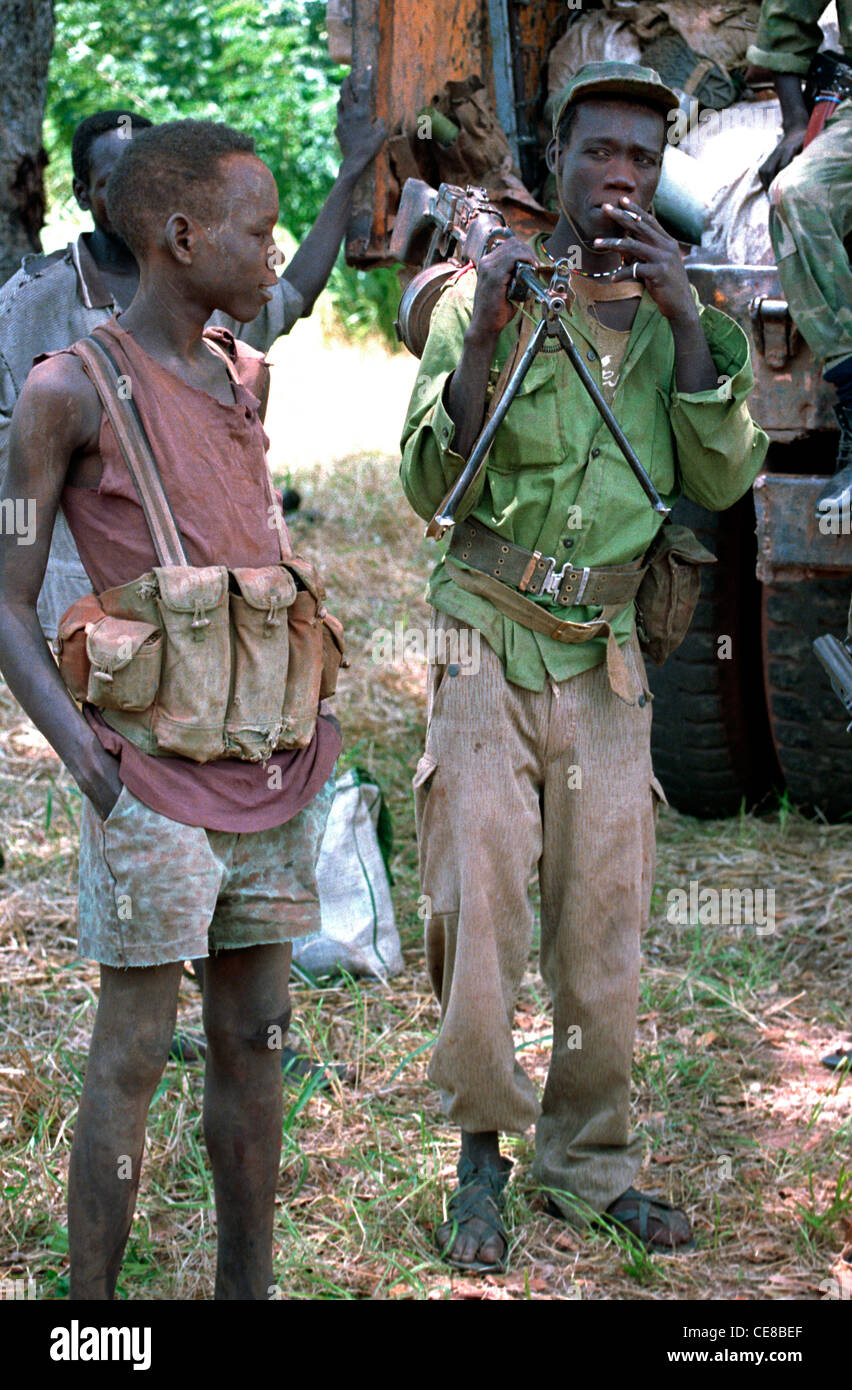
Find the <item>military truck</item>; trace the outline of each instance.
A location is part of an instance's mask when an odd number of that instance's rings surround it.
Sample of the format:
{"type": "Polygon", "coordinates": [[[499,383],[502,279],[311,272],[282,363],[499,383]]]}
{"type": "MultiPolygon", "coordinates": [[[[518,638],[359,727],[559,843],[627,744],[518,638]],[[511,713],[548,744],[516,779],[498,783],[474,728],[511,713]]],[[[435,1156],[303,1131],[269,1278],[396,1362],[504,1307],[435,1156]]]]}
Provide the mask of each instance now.
{"type": "MultiPolygon", "coordinates": [[[[676,655],[648,673],[655,698],[653,748],[656,769],[674,806],[697,816],[725,816],[746,805],[771,805],[785,787],[791,802],[836,820],[852,811],[848,718],[812,652],[812,639],[823,632],[845,633],[852,567],[852,536],[822,534],[813,510],[824,476],[832,472],[837,440],[829,393],[812,356],[792,323],[774,265],[728,264],[694,246],[684,246],[686,273],[703,301],[723,309],[738,321],[750,338],[756,383],[749,408],[772,439],[765,470],[750,493],[726,513],[714,514],[681,499],[674,517],[690,525],[717,556],[720,564],[705,571],[702,596],[690,634],[676,655]]],[[[527,191],[542,199],[546,173],[542,159],[547,56],[569,23],[587,24],[600,4],[559,0],[453,0],[452,5],[424,5],[421,0],[329,0],[331,55],[351,63],[356,76],[374,72],[375,111],[387,121],[392,138],[359,189],[347,237],[346,259],[362,268],[391,263],[390,241],[401,184],[408,175],[429,178],[431,153],[423,112],[440,111],[442,93],[478,78],[499,121],[527,191]]],[[[528,235],[537,218],[520,193],[506,199],[506,218],[520,235],[528,235]]]]}

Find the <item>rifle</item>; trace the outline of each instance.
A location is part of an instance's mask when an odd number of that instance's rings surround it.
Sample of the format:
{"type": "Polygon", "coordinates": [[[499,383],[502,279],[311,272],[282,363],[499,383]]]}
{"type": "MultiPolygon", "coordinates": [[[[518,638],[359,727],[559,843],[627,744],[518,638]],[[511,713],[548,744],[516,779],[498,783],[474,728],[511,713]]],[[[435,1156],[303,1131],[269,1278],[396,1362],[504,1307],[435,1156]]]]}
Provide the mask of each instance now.
{"type": "Polygon", "coordinates": [[[805,82],[804,97],[810,116],[803,145],[803,150],[820,133],[828,117],[833,114],[839,103],[852,97],[852,63],[842,54],[829,49],[816,54],[811,63],[805,82]]]}
{"type": "MultiPolygon", "coordinates": [[[[852,716],[852,654],[847,646],[831,635],[825,635],[816,639],[813,644],[815,655],[828,675],[832,688],[844,705],[848,713],[852,716]]],[[[847,727],[847,734],[852,728],[852,721],[847,727]]]]}
{"type": "MultiPolygon", "coordinates": [[[[396,327],[399,338],[415,356],[422,356],[432,312],[443,287],[468,263],[476,264],[501,240],[513,235],[502,214],[489,200],[485,188],[442,185],[437,191],[421,180],[408,179],[404,186],[391,240],[391,254],[405,263],[421,261],[423,267],[412,279],[402,295],[396,327]]],[[[531,295],[542,307],[542,317],[492,413],[476,441],[467,463],[427,528],[426,535],[438,540],[455,522],[455,513],[482,465],[495,436],[532,363],[548,337],[556,340],[566,355],[656,512],[665,518],[669,512],[578,352],[563,317],[573,298],[569,280],[572,260],[565,258],[557,262],[548,285],[528,263],[518,263],[508,290],[508,299],[521,304],[531,295]]]]}

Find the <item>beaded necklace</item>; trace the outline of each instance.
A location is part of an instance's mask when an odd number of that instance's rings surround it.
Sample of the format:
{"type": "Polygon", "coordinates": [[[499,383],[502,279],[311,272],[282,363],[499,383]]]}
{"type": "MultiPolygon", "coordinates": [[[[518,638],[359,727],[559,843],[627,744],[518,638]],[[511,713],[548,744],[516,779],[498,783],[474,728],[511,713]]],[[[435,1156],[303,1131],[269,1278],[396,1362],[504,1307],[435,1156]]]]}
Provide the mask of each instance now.
{"type": "MultiPolygon", "coordinates": [[[[582,277],[597,280],[609,280],[622,269],[626,262],[622,259],[621,264],[610,270],[598,272],[589,272],[576,267],[570,267],[571,274],[578,275],[582,277]]],[[[555,265],[555,261],[546,248],[541,240],[539,248],[550,263],[555,265]]],[[[589,250],[582,241],[574,226],[573,222],[570,222],[574,232],[583,248],[589,250]]]]}
{"type": "Polygon", "coordinates": [[[587,272],[581,269],[574,267],[571,268],[571,273],[586,278],[601,280],[609,280],[623,268],[623,262],[622,265],[608,271],[596,272],[587,272]]]}

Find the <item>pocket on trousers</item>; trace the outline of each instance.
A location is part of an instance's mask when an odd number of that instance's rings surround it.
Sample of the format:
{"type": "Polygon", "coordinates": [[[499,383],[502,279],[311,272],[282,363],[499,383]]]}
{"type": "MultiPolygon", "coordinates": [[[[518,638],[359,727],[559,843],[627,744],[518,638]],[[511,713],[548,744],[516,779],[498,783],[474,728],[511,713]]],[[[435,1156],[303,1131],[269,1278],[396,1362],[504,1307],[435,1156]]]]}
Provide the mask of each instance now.
{"type": "Polygon", "coordinates": [[[131,795],[125,784],[122,783],[118,798],[105,819],[102,822],[95,811],[95,817],[103,828],[110,823],[117,812],[121,803],[131,795]]]}
{"type": "Polygon", "coordinates": [[[429,780],[438,766],[437,758],[431,753],[426,752],[419,760],[412,782],[412,787],[416,790],[424,786],[429,780]]]}
{"type": "Polygon", "coordinates": [[[162,633],[152,624],[110,617],[105,617],[90,627],[86,641],[86,652],[90,664],[86,699],[97,708],[140,712],[149,708],[155,700],[160,681],[163,645],[162,633]]]}
{"type": "Polygon", "coordinates": [[[650,780],[650,788],[655,812],[660,804],[667,806],[669,805],[665,792],[656,776],[652,774],[650,780]]]}
{"type": "Polygon", "coordinates": [[[166,635],[160,689],[151,725],[160,751],[186,756],[201,763],[221,756],[224,750],[224,728],[230,684],[231,661],[228,598],[228,570],[221,565],[202,568],[175,566],[155,569],[159,592],[157,606],[166,635]]]}
{"type": "Polygon", "coordinates": [[[237,591],[230,594],[231,621],[233,637],[233,683],[225,723],[227,751],[249,761],[264,761],[276,747],[282,725],[282,710],[288,677],[289,651],[288,615],[297,593],[295,581],[289,571],[279,565],[256,569],[240,568],[232,571],[232,578],[237,591]]]}
{"type": "Polygon", "coordinates": [[[432,778],[438,766],[438,761],[433,752],[427,750],[419,760],[412,782],[415,818],[415,829],[419,845],[424,815],[429,796],[432,778]]]}

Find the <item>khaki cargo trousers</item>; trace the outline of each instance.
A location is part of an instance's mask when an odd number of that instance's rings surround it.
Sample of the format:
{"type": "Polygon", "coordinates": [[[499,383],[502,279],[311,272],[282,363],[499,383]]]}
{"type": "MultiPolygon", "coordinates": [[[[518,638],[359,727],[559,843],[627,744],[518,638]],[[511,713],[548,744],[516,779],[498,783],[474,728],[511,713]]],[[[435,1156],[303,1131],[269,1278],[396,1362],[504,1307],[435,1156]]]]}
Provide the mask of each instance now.
{"type": "MultiPolygon", "coordinates": [[[[641,1143],[630,1135],[629,1092],[637,1008],[641,933],[648,917],[654,869],[656,803],[663,793],[653,776],[650,755],[651,710],[642,660],[634,635],[624,652],[638,700],[630,707],[612,693],[603,664],[537,694],[507,682],[501,662],[482,638],[476,672],[463,664],[455,675],[443,661],[429,667],[426,746],[414,779],[422,890],[426,900],[426,953],[431,979],[443,1016],[428,1075],[442,1093],[443,1110],[452,1123],[469,1132],[522,1131],[536,1121],[535,1180],[548,1191],[569,1193],[599,1211],[630,1186],[641,1164],[641,1143]],[[516,1057],[512,1030],[515,1000],[526,967],[535,920],[529,890],[537,874],[541,891],[541,971],[554,1005],[552,1054],[542,1102],[516,1057]]],[[[447,654],[446,633],[466,626],[439,613],[435,617],[435,652],[447,654]]],[[[570,1201],[564,1200],[565,1215],[577,1215],[570,1201]]]]}

